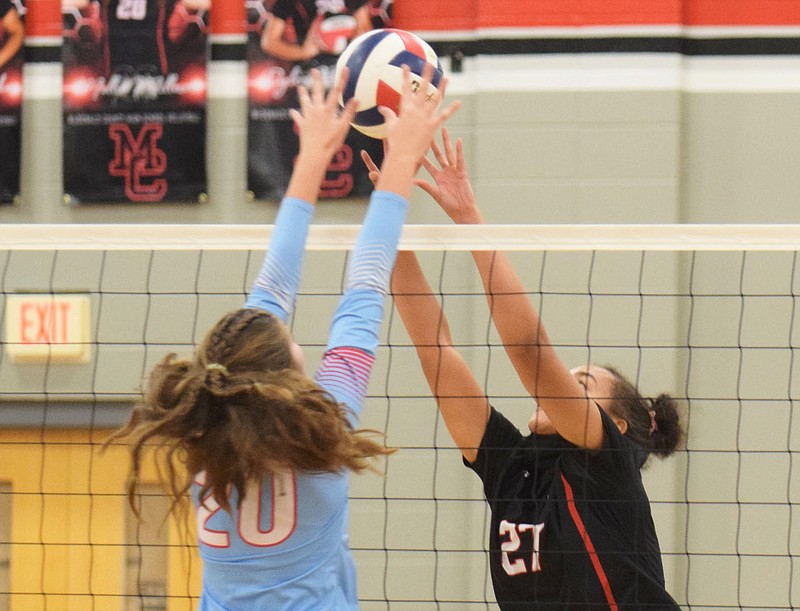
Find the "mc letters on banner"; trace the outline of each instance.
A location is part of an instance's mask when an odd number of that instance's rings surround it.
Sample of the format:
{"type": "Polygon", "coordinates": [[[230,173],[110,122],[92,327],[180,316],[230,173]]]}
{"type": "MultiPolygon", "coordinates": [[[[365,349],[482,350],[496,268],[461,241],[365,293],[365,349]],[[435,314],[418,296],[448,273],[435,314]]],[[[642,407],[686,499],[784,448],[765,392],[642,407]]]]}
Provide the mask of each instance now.
{"type": "Polygon", "coordinates": [[[19,192],[20,182],[20,115],[21,111],[24,26],[25,9],[23,4],[14,0],[0,0],[0,203],[11,203],[19,192]]]}
{"type": "MultiPolygon", "coordinates": [[[[289,110],[298,107],[297,85],[310,86],[310,71],[315,68],[320,70],[327,88],[333,85],[336,60],[350,39],[362,31],[390,26],[393,0],[246,0],[248,40],[247,45],[248,67],[248,188],[256,199],[276,199],[283,196],[300,146],[289,110]],[[298,53],[308,59],[297,60],[298,53]]],[[[364,196],[371,192],[372,186],[360,157],[360,150],[365,149],[379,164],[383,155],[382,143],[351,129],[341,150],[333,157],[319,195],[324,198],[340,198],[364,196]]]]}
{"type": "Polygon", "coordinates": [[[205,152],[206,53],[210,0],[64,0],[62,7],[64,22],[64,188],[70,202],[146,202],[195,201],[206,191],[205,152]]]}

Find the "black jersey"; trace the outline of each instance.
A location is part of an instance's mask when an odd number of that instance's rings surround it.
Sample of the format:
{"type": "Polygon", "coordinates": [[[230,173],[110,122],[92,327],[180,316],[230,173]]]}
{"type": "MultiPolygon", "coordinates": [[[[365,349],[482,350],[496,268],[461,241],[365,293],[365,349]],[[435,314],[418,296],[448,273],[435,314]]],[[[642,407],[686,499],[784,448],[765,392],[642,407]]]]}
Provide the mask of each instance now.
{"type": "Polygon", "coordinates": [[[106,57],[106,73],[120,72],[137,74],[166,75],[168,71],[168,61],[165,43],[165,30],[168,0],[107,0],[103,5],[103,17],[107,34],[106,57]]]}
{"type": "Polygon", "coordinates": [[[493,408],[475,463],[464,463],[482,478],[486,499],[491,509],[490,563],[495,595],[502,610],[594,611],[599,609],[678,610],[678,606],[665,589],[659,546],[640,470],[647,453],[622,434],[605,412],[601,410],[605,434],[604,447],[598,451],[588,451],[577,447],[557,435],[522,435],[519,429],[493,408]]]}
{"type": "Polygon", "coordinates": [[[311,26],[318,15],[353,13],[366,4],[368,0],[277,0],[271,10],[275,16],[285,21],[291,21],[300,45],[304,41],[311,26]]]}
{"type": "MultiPolygon", "coordinates": [[[[15,8],[14,4],[9,0],[0,0],[0,20],[2,20],[11,9],[15,8]]],[[[0,30],[0,37],[2,34],[2,30],[0,30]]]]}

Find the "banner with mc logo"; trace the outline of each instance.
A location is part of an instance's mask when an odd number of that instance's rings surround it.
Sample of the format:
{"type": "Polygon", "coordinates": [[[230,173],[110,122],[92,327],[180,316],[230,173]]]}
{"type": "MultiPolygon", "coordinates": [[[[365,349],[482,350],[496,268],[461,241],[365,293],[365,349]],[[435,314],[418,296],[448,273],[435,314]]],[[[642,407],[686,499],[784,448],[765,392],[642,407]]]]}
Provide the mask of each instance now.
{"type": "Polygon", "coordinates": [[[63,0],[62,7],[64,26],[63,62],[64,124],[64,189],[69,202],[150,202],[195,201],[206,191],[205,160],[206,49],[210,0],[63,0]]]}

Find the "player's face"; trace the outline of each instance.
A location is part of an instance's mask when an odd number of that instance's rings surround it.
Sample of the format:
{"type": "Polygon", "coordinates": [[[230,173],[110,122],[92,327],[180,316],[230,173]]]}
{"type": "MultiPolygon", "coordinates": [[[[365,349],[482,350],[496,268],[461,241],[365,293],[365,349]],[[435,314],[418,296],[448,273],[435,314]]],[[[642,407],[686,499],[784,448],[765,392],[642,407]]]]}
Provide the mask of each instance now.
{"type": "MultiPolygon", "coordinates": [[[[585,390],[586,396],[596,402],[610,416],[624,435],[627,429],[627,423],[610,411],[612,401],[615,377],[612,373],[601,367],[593,365],[585,365],[571,369],[571,373],[585,390]]],[[[538,434],[553,434],[557,432],[544,410],[537,409],[529,421],[528,426],[531,431],[538,434]]]]}
{"type": "Polygon", "coordinates": [[[570,371],[585,390],[586,396],[596,402],[614,421],[623,434],[627,431],[627,422],[623,419],[615,415],[611,410],[611,405],[613,401],[614,384],[616,379],[614,375],[603,367],[592,365],[587,365],[574,368],[570,371]]]}

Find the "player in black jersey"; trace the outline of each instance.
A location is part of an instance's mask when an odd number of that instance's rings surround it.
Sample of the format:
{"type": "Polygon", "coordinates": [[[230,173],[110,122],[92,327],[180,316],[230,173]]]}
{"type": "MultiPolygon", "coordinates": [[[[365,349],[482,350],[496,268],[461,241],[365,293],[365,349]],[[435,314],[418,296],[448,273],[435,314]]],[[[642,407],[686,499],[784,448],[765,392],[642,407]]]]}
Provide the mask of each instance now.
{"type": "Polygon", "coordinates": [[[321,54],[336,55],[341,53],[347,40],[372,29],[372,25],[368,0],[276,0],[271,10],[272,16],[263,33],[261,43],[263,51],[277,58],[293,62],[303,62],[312,60],[321,54]],[[286,35],[290,24],[293,28],[295,41],[288,40],[286,35]],[[324,23],[327,19],[331,25],[331,36],[326,35],[324,23]],[[349,18],[351,22],[348,27],[343,18],[349,18]]]}
{"type": "Polygon", "coordinates": [[[14,3],[10,0],[0,0],[0,71],[17,54],[22,47],[24,40],[24,26],[14,3]]]}
{"type": "MultiPolygon", "coordinates": [[[[392,284],[395,303],[417,351],[423,369],[449,431],[461,451],[465,464],[482,478],[485,497],[491,508],[490,563],[495,595],[502,610],[678,610],[678,606],[666,590],[659,545],[640,470],[650,454],[666,457],[676,450],[683,436],[676,403],[666,394],[647,400],[613,368],[588,365],[570,370],[557,355],[516,273],[501,252],[473,252],[491,308],[493,320],[520,379],[539,406],[529,423],[530,434],[526,436],[490,404],[478,382],[453,344],[447,322],[413,253],[406,251],[398,256],[392,284]]],[[[460,139],[454,148],[443,129],[444,150],[433,144],[438,167],[426,159],[422,162],[435,181],[417,181],[456,223],[482,223],[465,167],[460,139]]],[[[373,179],[378,169],[365,157],[373,179]]]]}
{"type": "Polygon", "coordinates": [[[132,74],[166,75],[168,71],[168,61],[166,48],[165,27],[167,20],[167,0],[108,0],[102,4],[102,17],[107,35],[105,54],[106,74],[127,70],[132,74]]]}

